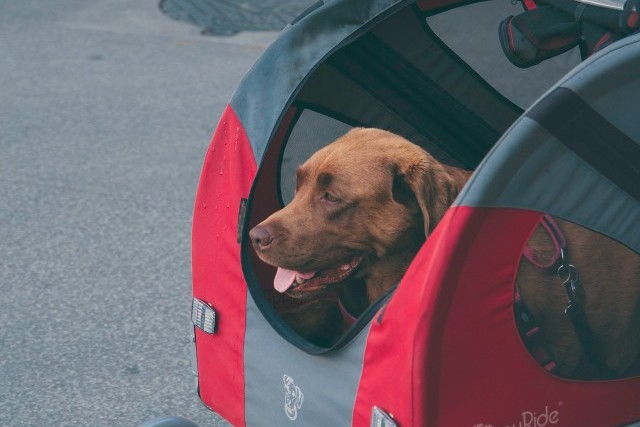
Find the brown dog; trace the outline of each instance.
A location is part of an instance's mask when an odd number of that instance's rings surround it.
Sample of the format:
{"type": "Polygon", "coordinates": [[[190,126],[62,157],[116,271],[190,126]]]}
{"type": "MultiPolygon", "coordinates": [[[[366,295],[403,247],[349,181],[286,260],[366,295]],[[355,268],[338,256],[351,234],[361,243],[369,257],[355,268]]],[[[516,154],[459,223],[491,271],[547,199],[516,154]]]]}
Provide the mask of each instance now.
{"type": "MultiPolygon", "coordinates": [[[[397,283],[429,233],[435,226],[467,180],[469,172],[441,164],[421,148],[394,134],[381,130],[360,128],[351,131],[341,138],[317,152],[298,169],[296,193],[291,203],[268,218],[250,231],[250,237],[261,260],[279,268],[274,283],[276,290],[297,298],[314,298],[334,289],[348,312],[358,315],[397,283]]],[[[309,319],[301,319],[302,323],[309,324],[309,319]]],[[[316,307],[315,316],[322,317],[316,307]]],[[[304,328],[297,328],[305,335],[304,328]]]]}
{"type": "MultiPolygon", "coordinates": [[[[278,268],[274,288],[293,297],[314,301],[334,290],[348,311],[357,315],[382,296],[400,280],[416,253],[468,179],[470,172],[442,164],[420,148],[401,137],[382,130],[358,128],[353,130],[316,153],[298,169],[296,193],[291,203],[249,231],[256,253],[262,260],[278,268]]],[[[565,221],[559,222],[568,243],[569,261],[576,266],[584,292],[584,310],[604,362],[603,371],[594,373],[593,377],[615,376],[628,370],[638,358],[640,345],[640,256],[607,238],[565,221]]],[[[518,285],[526,304],[544,332],[544,341],[562,376],[572,377],[584,362],[585,354],[572,326],[564,314],[566,300],[560,279],[553,274],[544,273],[523,259],[518,276],[518,285]]],[[[334,306],[317,303],[291,317],[292,326],[305,336],[310,336],[337,318],[334,306]]],[[[535,231],[528,245],[541,258],[547,257],[554,249],[547,233],[540,229],[535,231]]]]}

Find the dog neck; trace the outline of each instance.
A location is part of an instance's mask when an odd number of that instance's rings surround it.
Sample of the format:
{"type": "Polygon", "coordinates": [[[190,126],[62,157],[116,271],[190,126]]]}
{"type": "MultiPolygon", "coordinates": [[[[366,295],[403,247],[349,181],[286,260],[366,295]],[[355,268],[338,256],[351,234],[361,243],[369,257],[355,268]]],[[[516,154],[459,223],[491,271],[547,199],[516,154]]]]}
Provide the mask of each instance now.
{"type": "Polygon", "coordinates": [[[415,256],[417,249],[415,250],[408,250],[378,259],[368,270],[365,281],[366,285],[366,291],[368,303],[372,304],[384,295],[390,289],[400,281],[409,265],[415,256]]]}
{"type": "Polygon", "coordinates": [[[344,309],[349,313],[355,317],[358,317],[367,307],[369,303],[366,297],[365,282],[356,278],[353,278],[342,284],[336,288],[336,293],[344,309]]]}

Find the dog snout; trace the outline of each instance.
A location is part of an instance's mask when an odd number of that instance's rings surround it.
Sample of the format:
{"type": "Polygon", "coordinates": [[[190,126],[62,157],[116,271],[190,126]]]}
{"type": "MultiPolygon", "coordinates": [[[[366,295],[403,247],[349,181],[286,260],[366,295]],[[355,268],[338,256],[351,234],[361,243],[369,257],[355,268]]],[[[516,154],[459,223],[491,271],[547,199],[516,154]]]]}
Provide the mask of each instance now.
{"type": "Polygon", "coordinates": [[[273,237],[268,228],[260,226],[255,226],[249,233],[250,238],[254,247],[256,251],[262,251],[266,249],[270,246],[273,241],[273,237]]]}

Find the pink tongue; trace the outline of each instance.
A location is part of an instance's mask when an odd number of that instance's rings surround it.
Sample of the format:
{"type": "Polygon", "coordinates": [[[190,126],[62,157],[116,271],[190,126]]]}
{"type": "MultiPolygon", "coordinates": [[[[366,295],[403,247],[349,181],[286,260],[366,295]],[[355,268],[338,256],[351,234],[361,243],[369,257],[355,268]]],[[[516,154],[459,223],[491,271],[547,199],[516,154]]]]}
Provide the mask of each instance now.
{"type": "Polygon", "coordinates": [[[274,278],[274,287],[278,292],[283,293],[287,291],[293,284],[296,280],[296,275],[305,280],[312,278],[315,274],[315,272],[311,272],[305,273],[289,270],[282,268],[278,268],[276,274],[274,278]]]}

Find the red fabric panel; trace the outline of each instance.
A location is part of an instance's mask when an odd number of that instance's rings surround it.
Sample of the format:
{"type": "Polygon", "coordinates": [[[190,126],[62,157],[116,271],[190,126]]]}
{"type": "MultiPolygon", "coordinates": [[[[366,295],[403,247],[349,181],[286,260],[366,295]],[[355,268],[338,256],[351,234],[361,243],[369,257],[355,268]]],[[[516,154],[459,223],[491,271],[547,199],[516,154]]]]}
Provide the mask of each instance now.
{"type": "Polygon", "coordinates": [[[206,155],[195,202],[192,235],[193,296],[211,304],[218,313],[218,326],[215,334],[209,335],[196,328],[196,340],[200,395],[203,402],[236,426],[244,426],[244,343],[247,289],[243,277],[240,258],[240,246],[237,242],[236,233],[240,199],[248,197],[256,169],[256,164],[252,150],[242,125],[229,105],[222,115],[206,155]]]}
{"type": "Polygon", "coordinates": [[[640,419],[640,378],[594,383],[563,380],[552,376],[531,357],[520,340],[513,317],[513,286],[523,246],[540,218],[541,213],[519,210],[458,207],[450,210],[418,255],[386,309],[381,322],[372,325],[365,353],[363,372],[354,410],[354,425],[365,426],[369,424],[371,408],[375,405],[392,414],[400,426],[507,426],[534,427],[553,426],[613,426],[640,419]]]}

